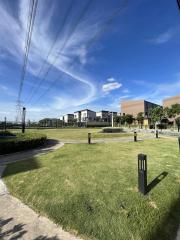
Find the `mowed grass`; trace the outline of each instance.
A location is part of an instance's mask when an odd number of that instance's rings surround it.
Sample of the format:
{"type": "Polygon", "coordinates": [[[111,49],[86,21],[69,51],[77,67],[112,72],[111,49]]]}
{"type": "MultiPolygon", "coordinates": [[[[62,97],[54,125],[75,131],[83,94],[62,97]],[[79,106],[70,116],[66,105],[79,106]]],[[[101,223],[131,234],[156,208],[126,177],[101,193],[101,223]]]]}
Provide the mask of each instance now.
{"type": "Polygon", "coordinates": [[[4,179],[11,193],[20,199],[38,212],[50,218],[56,223],[60,224],[65,229],[81,236],[85,239],[112,240],[168,240],[175,239],[177,228],[180,221],[180,158],[178,150],[177,141],[172,139],[156,139],[140,142],[92,144],[69,144],[54,152],[35,158],[9,165],[5,172],[4,179]],[[148,184],[162,172],[167,172],[167,176],[152,189],[147,196],[142,196],[137,190],[137,153],[145,153],[148,157],[148,184]]]}
{"type": "Polygon", "coordinates": [[[38,132],[46,134],[48,138],[58,139],[63,140],[82,140],[87,139],[88,133],[92,133],[92,138],[96,138],[94,139],[101,138],[115,138],[124,137],[128,137],[134,135],[131,133],[108,133],[101,133],[102,129],[100,128],[69,128],[71,129],[65,128],[58,128],[56,129],[28,129],[25,131],[30,132],[34,132],[38,133],[38,132]]]}

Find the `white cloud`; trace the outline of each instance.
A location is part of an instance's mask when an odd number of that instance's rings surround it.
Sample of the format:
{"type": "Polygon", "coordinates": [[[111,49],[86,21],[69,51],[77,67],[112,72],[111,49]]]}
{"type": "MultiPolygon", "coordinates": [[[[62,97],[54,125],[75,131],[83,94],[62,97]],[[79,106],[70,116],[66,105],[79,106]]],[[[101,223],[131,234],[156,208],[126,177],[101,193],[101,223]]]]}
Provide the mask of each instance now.
{"type": "Polygon", "coordinates": [[[151,43],[156,44],[163,44],[171,40],[174,36],[175,32],[171,29],[168,30],[162,33],[151,39],[150,40],[151,43]]]}
{"type": "Polygon", "coordinates": [[[108,92],[112,91],[116,89],[118,89],[123,85],[121,83],[117,82],[113,82],[111,83],[107,83],[102,86],[102,91],[106,93],[110,93],[108,92]]]}
{"type": "Polygon", "coordinates": [[[111,77],[107,79],[107,82],[115,82],[115,78],[111,77]]]}
{"type": "MultiPolygon", "coordinates": [[[[63,70],[64,75],[69,76],[79,84],[79,88],[84,90],[86,85],[86,96],[80,95],[81,98],[79,102],[85,103],[94,99],[96,92],[96,86],[86,72],[82,78],[78,68],[79,67],[73,68],[73,65],[84,65],[89,62],[88,51],[89,53],[88,44],[101,29],[103,21],[107,16],[102,16],[100,14],[94,17],[84,12],[85,16],[74,29],[72,33],[72,27],[77,18],[77,13],[70,16],[65,24],[53,49],[47,60],[46,68],[41,72],[42,77],[46,69],[48,64],[53,63],[56,70],[58,70],[61,77],[61,73],[63,70]]],[[[19,3],[17,15],[16,19],[9,8],[2,1],[0,4],[0,14],[3,20],[0,23],[0,49],[7,53],[5,56],[3,53],[3,58],[5,57],[9,58],[19,64],[22,64],[24,49],[24,45],[26,33],[28,16],[28,7],[29,1],[25,0],[19,0],[19,3]]],[[[56,3],[53,4],[49,1],[48,17],[44,18],[44,13],[47,12],[47,6],[41,1],[39,1],[33,32],[30,50],[28,66],[28,71],[32,74],[36,75],[41,68],[44,60],[47,56],[48,52],[52,45],[55,33],[52,34],[51,28],[52,24],[54,11],[56,11],[56,3]]],[[[0,55],[2,61],[2,56],[0,55]]],[[[42,91],[44,86],[42,86],[42,91]]]]}

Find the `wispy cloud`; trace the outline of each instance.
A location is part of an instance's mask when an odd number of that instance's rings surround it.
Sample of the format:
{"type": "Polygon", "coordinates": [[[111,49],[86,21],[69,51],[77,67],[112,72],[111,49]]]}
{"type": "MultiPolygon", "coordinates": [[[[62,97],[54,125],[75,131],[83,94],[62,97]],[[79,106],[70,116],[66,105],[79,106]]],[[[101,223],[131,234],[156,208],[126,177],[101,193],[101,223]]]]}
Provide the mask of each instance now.
{"type": "Polygon", "coordinates": [[[115,78],[111,77],[109,77],[108,79],[107,77],[107,82],[115,82],[116,81],[115,78]]]}
{"type": "Polygon", "coordinates": [[[114,83],[109,83],[103,84],[102,89],[103,92],[108,93],[116,89],[120,89],[118,88],[122,87],[122,84],[118,82],[112,82],[114,83]]]}
{"type": "Polygon", "coordinates": [[[166,31],[161,33],[154,37],[150,39],[149,38],[149,42],[150,42],[154,44],[163,44],[169,41],[174,37],[175,33],[175,31],[171,29],[169,29],[166,31]]]}
{"type": "MultiPolygon", "coordinates": [[[[96,14],[88,12],[85,13],[85,17],[78,23],[76,27],[72,26],[80,14],[81,9],[79,7],[77,11],[73,12],[68,19],[65,25],[63,26],[58,39],[47,60],[46,69],[48,64],[53,63],[56,70],[56,75],[60,75],[62,78],[62,71],[64,76],[68,77],[69,76],[79,84],[79,93],[81,89],[87,94],[78,94],[79,98],[76,102],[77,105],[85,104],[93,100],[96,96],[96,86],[91,76],[87,72],[83,73],[83,77],[81,77],[80,66],[83,66],[89,63],[89,54],[91,43],[97,34],[101,29],[104,23],[104,20],[108,17],[109,13],[105,11],[101,15],[101,13],[96,14]]],[[[6,54],[0,55],[0,60],[5,57],[12,60],[21,65],[24,52],[24,45],[28,20],[28,7],[29,1],[25,0],[18,0],[19,5],[17,8],[17,14],[13,14],[5,2],[0,2],[0,14],[3,21],[0,22],[0,46],[6,54]]],[[[28,70],[31,74],[36,75],[42,67],[42,64],[47,55],[48,51],[51,47],[54,40],[54,36],[56,33],[52,31],[53,16],[57,13],[56,2],[53,5],[50,0],[45,4],[39,0],[37,13],[34,26],[30,51],[28,67],[28,70]],[[47,5],[49,5],[47,13],[47,5]],[[47,16],[44,18],[45,12],[47,16]]],[[[66,100],[66,108],[70,103],[67,97],[64,93],[64,97],[66,100]]],[[[53,95],[52,104],[55,99],[53,95]]],[[[116,84],[115,88],[120,86],[116,84]]],[[[61,14],[65,14],[65,10],[61,14]]],[[[26,88],[28,88],[28,84],[26,84],[26,88]]],[[[43,90],[44,86],[43,87],[39,90],[43,90]]],[[[58,98],[56,95],[56,102],[58,98]]],[[[82,7],[85,5],[83,2],[82,7]]]]}

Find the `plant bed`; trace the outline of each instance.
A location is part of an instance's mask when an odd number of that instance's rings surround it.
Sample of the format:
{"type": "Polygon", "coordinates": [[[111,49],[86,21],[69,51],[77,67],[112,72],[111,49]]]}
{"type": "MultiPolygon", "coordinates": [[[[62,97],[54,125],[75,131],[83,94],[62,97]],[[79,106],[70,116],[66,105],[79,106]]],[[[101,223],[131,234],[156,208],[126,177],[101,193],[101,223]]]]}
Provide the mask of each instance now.
{"type": "Polygon", "coordinates": [[[124,132],[122,128],[116,127],[105,127],[107,128],[103,128],[102,131],[104,133],[119,133],[124,132]]]}
{"type": "Polygon", "coordinates": [[[14,138],[17,136],[15,134],[8,131],[0,131],[0,138],[14,138]]]}
{"type": "Polygon", "coordinates": [[[0,154],[6,154],[21,151],[34,148],[42,145],[45,143],[47,138],[46,135],[38,133],[23,133],[25,134],[19,133],[15,133],[17,134],[13,134],[10,136],[7,135],[5,138],[1,138],[0,141],[0,154]]]}

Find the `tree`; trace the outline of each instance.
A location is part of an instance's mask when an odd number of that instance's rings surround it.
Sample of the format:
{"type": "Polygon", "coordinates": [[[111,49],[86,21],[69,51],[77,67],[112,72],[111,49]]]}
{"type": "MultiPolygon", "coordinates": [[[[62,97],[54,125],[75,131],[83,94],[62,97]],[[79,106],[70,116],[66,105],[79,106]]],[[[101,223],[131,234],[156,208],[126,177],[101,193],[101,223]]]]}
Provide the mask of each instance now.
{"type": "Polygon", "coordinates": [[[180,104],[173,104],[171,107],[173,115],[173,117],[174,117],[180,114],[180,104]]]}
{"type": "Polygon", "coordinates": [[[173,115],[173,111],[172,108],[165,107],[163,111],[164,113],[164,117],[167,118],[172,118],[174,114],[173,115]]]}
{"type": "Polygon", "coordinates": [[[176,124],[178,128],[178,133],[180,129],[180,117],[177,117],[175,120],[176,124]]]}
{"type": "Polygon", "coordinates": [[[137,115],[136,119],[138,122],[138,123],[141,127],[142,128],[143,123],[144,119],[144,115],[143,112],[139,112],[137,115]]]}
{"type": "Polygon", "coordinates": [[[114,119],[114,123],[118,124],[117,125],[121,124],[121,116],[115,116],[114,119]]]}
{"type": "Polygon", "coordinates": [[[152,109],[151,108],[150,115],[151,119],[154,124],[158,122],[161,122],[161,120],[164,116],[163,108],[159,106],[157,107],[156,107],[152,109]]]}
{"type": "Polygon", "coordinates": [[[130,125],[131,123],[132,125],[134,118],[133,120],[133,115],[128,114],[124,116],[125,118],[125,122],[130,125]]]}

